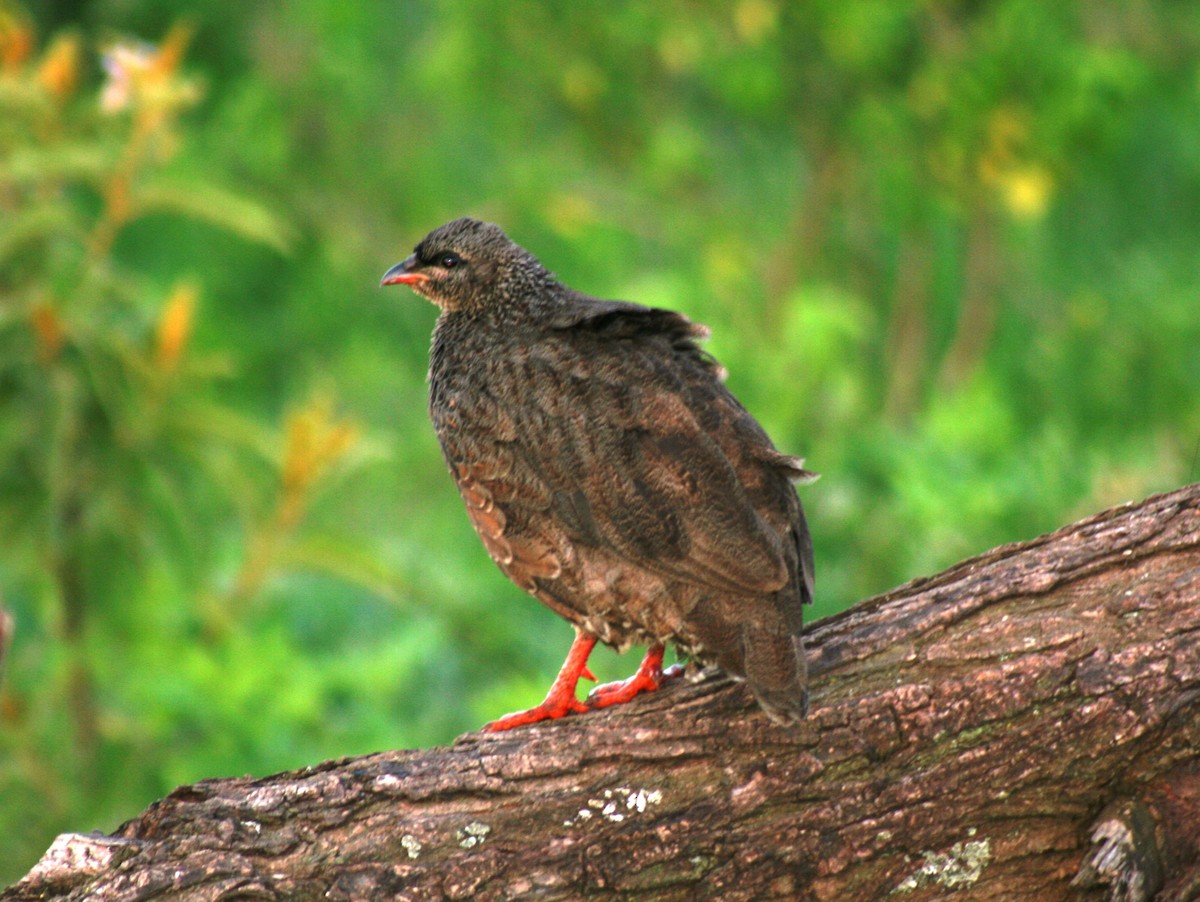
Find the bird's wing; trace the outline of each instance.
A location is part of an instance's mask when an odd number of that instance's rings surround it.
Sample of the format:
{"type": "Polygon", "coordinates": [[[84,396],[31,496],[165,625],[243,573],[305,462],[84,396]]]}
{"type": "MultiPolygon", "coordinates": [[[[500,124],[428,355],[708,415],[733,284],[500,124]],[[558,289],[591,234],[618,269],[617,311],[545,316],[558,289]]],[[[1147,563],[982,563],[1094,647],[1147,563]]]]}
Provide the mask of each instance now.
{"type": "Polygon", "coordinates": [[[564,315],[547,335],[501,365],[514,370],[496,384],[522,384],[535,404],[507,404],[505,398],[480,395],[471,420],[487,419],[502,447],[473,447],[464,430],[448,457],[459,460],[457,477],[472,518],[494,558],[521,584],[523,576],[553,576],[563,557],[587,547],[605,548],[637,566],[739,595],[776,592],[796,577],[809,584],[802,546],[807,537],[795,495],[782,473],[800,465],[774,449],[763,431],[718,380],[716,363],[693,343],[703,330],[678,314],[617,302],[593,302],[573,321],[564,315]]]}

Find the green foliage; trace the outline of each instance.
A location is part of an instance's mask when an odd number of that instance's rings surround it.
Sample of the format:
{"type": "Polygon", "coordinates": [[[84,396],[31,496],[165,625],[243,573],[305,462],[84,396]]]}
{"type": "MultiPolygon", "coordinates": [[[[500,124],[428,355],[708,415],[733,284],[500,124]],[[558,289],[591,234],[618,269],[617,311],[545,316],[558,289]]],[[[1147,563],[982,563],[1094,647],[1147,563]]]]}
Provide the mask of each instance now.
{"type": "MultiPolygon", "coordinates": [[[[999,543],[1029,537],[1100,508],[1200,477],[1200,262],[1194,242],[1200,226],[1200,9],[1174,2],[890,2],[563,4],[301,2],[259,5],[223,0],[187,4],[191,32],[174,25],[172,3],[94,0],[76,22],[51,3],[30,5],[45,40],[16,6],[0,4],[0,593],[17,626],[0,693],[0,831],[25,838],[0,850],[0,883],[26,870],[56,830],[109,828],[176,784],[225,773],[263,772],[371,749],[438,742],[541,695],[569,640],[568,628],[504,581],[471,534],[425,419],[424,370],[433,311],[417,299],[376,290],[378,276],[432,226],[463,213],[495,219],[576,288],[680,309],[714,328],[711,349],[730,371],[730,384],[786,451],[803,454],[824,479],[802,490],[816,541],[820,615],[999,543]],[[92,42],[105,41],[110,66],[97,82],[92,42]],[[150,49],[111,36],[167,37],[150,49]]],[[[601,654],[595,672],[609,680],[634,664],[601,654]]]]}
{"type": "MultiPolygon", "coordinates": [[[[0,794],[20,804],[2,811],[15,838],[11,853],[27,857],[44,843],[46,828],[74,817],[111,819],[130,796],[163,792],[160,749],[188,735],[183,706],[138,705],[144,675],[177,669],[178,681],[154,681],[167,698],[208,699],[206,728],[227,713],[211,703],[214,675],[201,666],[246,637],[232,628],[273,571],[288,568],[327,569],[354,580],[370,572],[352,555],[291,539],[324,472],[351,450],[356,431],[334,421],[326,403],[294,413],[282,438],[219,399],[214,382],[228,368],[220,358],[191,352],[199,289],[187,278],[168,288],[124,262],[115,247],[130,226],[142,218],[186,215],[282,250],[287,231],[265,207],[229,190],[170,170],[179,140],[178,116],[199,97],[194,83],[177,73],[186,35],[177,29],[156,49],[118,43],[107,52],[108,76],[100,100],[76,92],[82,45],[72,35],[53,43],[36,64],[25,58],[26,25],[14,14],[0,22],[4,50],[0,183],[0,290],[0,527],[7,551],[0,573],[12,595],[20,638],[14,646],[0,762],[0,794]],[[223,553],[243,560],[228,588],[222,588],[223,553]],[[154,730],[155,711],[176,710],[180,719],[163,731],[154,730]],[[46,805],[32,805],[28,790],[46,794],[46,805]]],[[[284,657],[287,646],[267,642],[255,651],[269,665],[284,657]]],[[[296,698],[287,709],[299,723],[306,699],[296,698]]]]}

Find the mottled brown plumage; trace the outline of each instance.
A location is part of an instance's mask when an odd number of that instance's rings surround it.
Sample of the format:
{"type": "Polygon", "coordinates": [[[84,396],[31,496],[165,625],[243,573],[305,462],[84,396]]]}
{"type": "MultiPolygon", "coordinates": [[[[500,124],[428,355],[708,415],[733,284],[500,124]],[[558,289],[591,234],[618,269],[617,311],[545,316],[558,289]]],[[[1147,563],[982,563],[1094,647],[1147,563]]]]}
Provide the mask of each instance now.
{"type": "Polygon", "coordinates": [[[405,283],[442,308],[433,338],[430,372],[430,411],[443,452],[471,519],[489,554],[511,580],[575,625],[579,636],[547,702],[527,714],[511,715],[494,725],[497,729],[620,701],[659,684],[662,644],[674,643],[691,656],[746,681],[765,711],[776,720],[799,719],[808,705],[801,629],[802,605],[812,600],[812,548],[802,509],[790,481],[812,479],[801,460],[778,452],[757,422],[723,385],[719,365],[696,344],[708,331],[675,312],[591,298],[565,287],[494,225],[461,218],[430,233],[407,260],[388,271],[383,284],[405,283]],[[595,638],[620,650],[645,643],[651,649],[634,683],[601,687],[586,706],[574,701],[575,686],[595,638]]]}

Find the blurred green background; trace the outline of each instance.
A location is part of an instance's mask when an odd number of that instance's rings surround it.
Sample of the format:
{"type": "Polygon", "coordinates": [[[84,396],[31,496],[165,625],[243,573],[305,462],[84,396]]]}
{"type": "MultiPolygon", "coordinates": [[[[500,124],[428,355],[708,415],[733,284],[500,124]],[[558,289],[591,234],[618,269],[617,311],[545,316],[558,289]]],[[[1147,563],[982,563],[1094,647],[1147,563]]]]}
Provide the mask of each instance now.
{"type": "MultiPolygon", "coordinates": [[[[819,616],[1002,542],[1028,538],[1110,505],[1200,479],[1200,5],[1082,0],[561,3],[167,0],[0,1],[0,601],[16,622],[0,690],[0,882],[18,878],[61,830],[110,830],[176,785],[211,776],[264,773],[386,748],[429,746],[541,698],[570,640],[570,628],[505,581],[473,536],[426,422],[424,372],[434,309],[405,290],[378,290],[378,277],[434,225],[466,213],[497,221],[574,288],[679,309],[714,328],[710,348],[730,371],[729,383],[785,450],[804,455],[824,479],[802,491],[817,545],[819,616]]],[[[596,663],[602,680],[636,666],[605,652],[596,663]]]]}

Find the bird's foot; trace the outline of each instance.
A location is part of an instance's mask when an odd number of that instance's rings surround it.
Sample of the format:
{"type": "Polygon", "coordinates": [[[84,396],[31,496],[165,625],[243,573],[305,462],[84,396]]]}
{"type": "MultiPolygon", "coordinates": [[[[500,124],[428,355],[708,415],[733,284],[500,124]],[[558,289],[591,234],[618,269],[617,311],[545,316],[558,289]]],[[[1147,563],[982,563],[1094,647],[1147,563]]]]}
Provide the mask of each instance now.
{"type": "Polygon", "coordinates": [[[576,689],[579,678],[586,678],[595,682],[595,677],[587,666],[587,660],[597,640],[577,630],[575,639],[560,671],[546,697],[540,704],[528,710],[510,713],[484,726],[483,732],[498,732],[546,720],[558,719],[573,713],[582,713],[590,710],[589,706],[576,699],[576,689]]]}
{"type": "Polygon", "coordinates": [[[604,684],[596,687],[589,693],[586,702],[588,708],[596,709],[624,703],[645,692],[657,691],[664,681],[683,672],[682,666],[677,664],[665,669],[662,667],[664,650],[662,644],[649,648],[636,673],[628,679],[604,684]]]}
{"type": "Polygon", "coordinates": [[[583,713],[590,710],[589,706],[577,700],[574,696],[557,698],[551,693],[542,703],[530,709],[507,714],[494,721],[487,724],[481,729],[486,732],[499,732],[526,725],[548,720],[558,719],[573,713],[583,713]]]}

